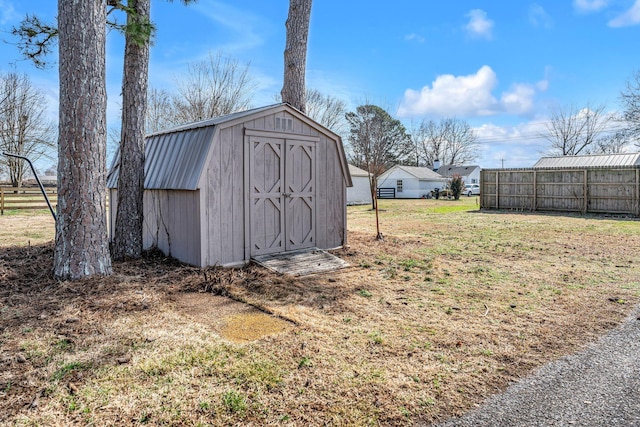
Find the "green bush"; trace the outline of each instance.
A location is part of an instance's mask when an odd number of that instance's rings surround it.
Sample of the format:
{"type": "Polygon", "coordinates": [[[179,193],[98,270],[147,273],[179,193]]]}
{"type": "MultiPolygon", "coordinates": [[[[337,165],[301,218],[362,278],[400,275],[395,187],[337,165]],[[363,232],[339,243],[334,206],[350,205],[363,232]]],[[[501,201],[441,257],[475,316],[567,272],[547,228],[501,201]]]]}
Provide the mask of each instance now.
{"type": "Polygon", "coordinates": [[[459,200],[461,194],[463,189],[464,185],[462,178],[459,174],[454,174],[451,179],[450,185],[450,189],[452,192],[455,200],[459,200]]]}

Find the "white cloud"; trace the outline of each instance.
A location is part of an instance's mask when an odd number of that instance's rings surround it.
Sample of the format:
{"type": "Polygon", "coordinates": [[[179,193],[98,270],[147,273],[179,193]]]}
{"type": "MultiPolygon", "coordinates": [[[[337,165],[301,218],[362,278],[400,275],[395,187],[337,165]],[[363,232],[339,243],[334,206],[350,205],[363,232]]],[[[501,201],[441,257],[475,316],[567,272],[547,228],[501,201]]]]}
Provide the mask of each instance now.
{"type": "Polygon", "coordinates": [[[583,13],[595,12],[603,9],[607,7],[610,1],[611,0],[574,0],[573,3],[575,9],[580,12],[583,13]]]}
{"type": "Polygon", "coordinates": [[[491,39],[494,22],[487,18],[487,13],[480,9],[472,9],[466,16],[470,18],[469,21],[465,27],[465,29],[471,37],[480,38],[491,39]]]}
{"type": "Polygon", "coordinates": [[[20,15],[16,11],[11,1],[7,0],[0,0],[0,26],[20,19],[20,15]]]}
{"type": "Polygon", "coordinates": [[[528,14],[529,20],[532,26],[537,27],[547,28],[551,28],[553,24],[553,21],[551,17],[541,5],[535,3],[530,5],[528,14]]]}
{"type": "Polygon", "coordinates": [[[548,90],[549,85],[549,81],[546,79],[539,81],[535,84],[536,88],[539,91],[543,92],[547,90],[548,90]]]}
{"type": "Polygon", "coordinates": [[[454,115],[490,115],[497,101],[491,93],[497,84],[496,74],[490,67],[485,65],[479,69],[477,73],[465,76],[456,76],[449,74],[439,76],[432,82],[432,87],[426,86],[419,91],[407,89],[398,113],[401,116],[431,114],[454,115]]]}
{"type": "Polygon", "coordinates": [[[415,33],[410,33],[412,34],[408,34],[404,37],[406,41],[415,41],[419,43],[423,43],[425,42],[425,38],[422,36],[415,33]]]}
{"type": "Polygon", "coordinates": [[[505,111],[514,114],[525,114],[533,109],[533,99],[536,92],[534,87],[529,84],[515,84],[510,91],[503,93],[501,97],[501,103],[505,111]]]}
{"type": "Polygon", "coordinates": [[[636,0],[632,7],[627,11],[623,14],[609,21],[608,26],[616,28],[635,25],[640,24],[640,0],[636,0]]]}
{"type": "Polygon", "coordinates": [[[474,74],[464,76],[444,75],[437,76],[430,86],[425,86],[419,91],[407,88],[398,111],[399,117],[406,117],[427,115],[444,116],[461,116],[470,117],[487,116],[503,113],[521,115],[526,115],[532,111],[534,104],[534,98],[537,92],[546,90],[548,86],[548,80],[543,80],[535,84],[519,83],[515,84],[498,99],[492,94],[498,83],[497,75],[489,66],[484,65],[474,74]]]}

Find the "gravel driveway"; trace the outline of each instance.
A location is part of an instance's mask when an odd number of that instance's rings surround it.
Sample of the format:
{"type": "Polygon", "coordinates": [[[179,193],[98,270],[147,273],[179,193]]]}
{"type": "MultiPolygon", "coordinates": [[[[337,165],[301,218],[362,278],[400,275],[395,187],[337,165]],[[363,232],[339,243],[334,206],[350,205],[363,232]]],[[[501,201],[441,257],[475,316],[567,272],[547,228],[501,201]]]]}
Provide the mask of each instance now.
{"type": "Polygon", "coordinates": [[[463,417],[442,423],[437,427],[461,427],[502,426],[506,427],[561,426],[640,426],[640,307],[636,307],[634,311],[619,327],[578,353],[564,357],[537,370],[530,376],[509,387],[504,393],[489,398],[482,406],[463,417]]]}

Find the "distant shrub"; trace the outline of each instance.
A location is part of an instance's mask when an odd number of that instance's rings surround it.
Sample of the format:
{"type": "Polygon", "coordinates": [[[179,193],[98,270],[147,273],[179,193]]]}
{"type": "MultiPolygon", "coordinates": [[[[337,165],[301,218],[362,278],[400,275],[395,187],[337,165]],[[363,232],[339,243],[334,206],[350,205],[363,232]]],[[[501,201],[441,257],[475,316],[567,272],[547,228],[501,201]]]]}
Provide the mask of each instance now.
{"type": "Polygon", "coordinates": [[[461,194],[463,189],[464,184],[461,175],[457,174],[454,174],[451,179],[450,185],[450,189],[452,192],[455,200],[459,200],[461,194]]]}

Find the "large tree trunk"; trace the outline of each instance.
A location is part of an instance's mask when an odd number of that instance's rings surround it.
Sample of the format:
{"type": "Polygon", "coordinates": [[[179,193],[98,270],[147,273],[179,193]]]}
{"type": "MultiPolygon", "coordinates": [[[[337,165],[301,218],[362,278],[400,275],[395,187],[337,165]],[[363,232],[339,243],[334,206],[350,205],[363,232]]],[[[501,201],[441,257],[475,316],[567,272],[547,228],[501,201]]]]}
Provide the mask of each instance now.
{"type": "Polygon", "coordinates": [[[60,103],[58,157],[58,196],[54,272],[57,278],[74,280],[89,276],[111,274],[111,262],[108,247],[106,212],[106,101],[105,76],[106,0],[81,1],[75,0],[58,0],[60,103]]]}
{"type": "Polygon", "coordinates": [[[312,0],[290,0],[290,4],[288,18],[286,22],[286,44],[284,54],[284,81],[281,93],[282,101],[288,103],[299,110],[305,112],[306,105],[305,98],[305,78],[306,64],[307,44],[312,0]]]}
{"type": "MultiPolygon", "coordinates": [[[[118,190],[118,202],[112,251],[114,259],[137,258],[141,257],[143,246],[143,202],[144,180],[144,145],[147,98],[149,54],[149,41],[141,43],[130,34],[126,34],[123,81],[122,129],[121,133],[118,190]]],[[[148,22],[150,18],[150,0],[137,0],[128,2],[135,8],[135,13],[128,13],[128,23],[148,22]]]]}

